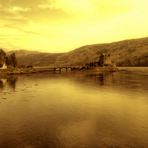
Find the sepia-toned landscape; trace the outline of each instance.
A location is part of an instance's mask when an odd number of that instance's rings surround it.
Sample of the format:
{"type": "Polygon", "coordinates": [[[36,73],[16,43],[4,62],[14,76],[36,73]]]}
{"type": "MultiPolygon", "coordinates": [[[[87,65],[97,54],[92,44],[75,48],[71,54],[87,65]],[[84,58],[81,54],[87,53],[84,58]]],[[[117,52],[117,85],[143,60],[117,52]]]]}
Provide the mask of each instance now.
{"type": "Polygon", "coordinates": [[[106,0],[102,1],[98,0],[33,0],[0,0],[0,148],[148,148],[148,32],[147,28],[148,24],[148,1],[144,0],[113,0],[115,1],[106,0]]]}

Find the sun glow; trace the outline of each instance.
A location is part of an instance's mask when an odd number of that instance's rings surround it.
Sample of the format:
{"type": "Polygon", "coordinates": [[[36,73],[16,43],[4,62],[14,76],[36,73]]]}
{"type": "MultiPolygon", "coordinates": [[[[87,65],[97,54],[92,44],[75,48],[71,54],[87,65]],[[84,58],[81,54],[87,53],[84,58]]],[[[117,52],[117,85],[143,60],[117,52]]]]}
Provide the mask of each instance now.
{"type": "Polygon", "coordinates": [[[60,0],[55,2],[55,7],[65,10],[66,12],[70,14],[74,14],[79,13],[77,14],[86,13],[90,12],[90,10],[93,10],[93,5],[92,1],[88,0],[80,0],[82,1],[78,0],[60,0]]]}

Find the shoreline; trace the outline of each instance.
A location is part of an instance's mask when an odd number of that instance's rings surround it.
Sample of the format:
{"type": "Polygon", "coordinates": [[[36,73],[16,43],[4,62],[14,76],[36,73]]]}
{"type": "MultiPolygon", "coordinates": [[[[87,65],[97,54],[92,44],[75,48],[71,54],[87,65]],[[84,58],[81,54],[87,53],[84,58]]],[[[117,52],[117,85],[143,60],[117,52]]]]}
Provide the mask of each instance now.
{"type": "Polygon", "coordinates": [[[95,67],[87,69],[74,69],[74,70],[62,68],[63,69],[55,68],[46,68],[40,67],[42,68],[18,68],[4,69],[0,69],[0,76],[3,75],[15,75],[30,74],[40,73],[51,72],[82,72],[86,71],[91,72],[98,72],[102,73],[107,72],[114,72],[118,71],[118,68],[116,67],[95,67]]]}
{"type": "Polygon", "coordinates": [[[77,69],[71,70],[67,69],[67,70],[63,68],[64,69],[54,68],[49,68],[42,67],[38,68],[16,68],[4,69],[0,69],[0,76],[13,75],[22,75],[29,74],[46,73],[68,73],[72,72],[70,73],[78,72],[87,73],[85,72],[92,73],[104,73],[121,72],[127,72],[140,74],[145,73],[147,76],[148,74],[148,67],[94,67],[86,69],[77,69]]]}

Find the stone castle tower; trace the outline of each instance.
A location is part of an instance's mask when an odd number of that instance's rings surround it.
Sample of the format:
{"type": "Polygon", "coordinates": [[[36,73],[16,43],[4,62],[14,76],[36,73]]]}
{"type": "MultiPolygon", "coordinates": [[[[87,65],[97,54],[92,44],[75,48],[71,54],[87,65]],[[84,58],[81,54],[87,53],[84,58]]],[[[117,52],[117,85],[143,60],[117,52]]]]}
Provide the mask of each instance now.
{"type": "Polygon", "coordinates": [[[102,53],[100,56],[100,61],[99,59],[100,63],[99,61],[100,65],[101,66],[112,66],[113,65],[111,59],[111,54],[109,53],[102,53]]]}

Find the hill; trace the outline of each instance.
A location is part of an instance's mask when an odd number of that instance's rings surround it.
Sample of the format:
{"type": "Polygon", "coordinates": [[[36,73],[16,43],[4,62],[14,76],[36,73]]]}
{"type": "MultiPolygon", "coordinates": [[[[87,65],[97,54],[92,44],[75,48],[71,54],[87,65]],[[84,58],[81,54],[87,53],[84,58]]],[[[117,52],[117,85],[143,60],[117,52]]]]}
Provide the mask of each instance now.
{"type": "Polygon", "coordinates": [[[45,53],[37,52],[22,50],[15,51],[18,61],[19,65],[30,65],[43,66],[47,66],[55,64],[61,64],[82,65],[89,62],[95,61],[99,58],[99,54],[107,51],[111,53],[111,57],[113,61],[115,61],[118,66],[148,66],[148,37],[146,38],[136,39],[130,40],[126,40],[117,42],[102,44],[87,45],[71,51],[70,52],[62,53],[45,53]]]}
{"type": "Polygon", "coordinates": [[[17,50],[15,51],[11,51],[8,53],[15,52],[18,62],[19,65],[27,65],[42,66],[49,66],[54,64],[56,60],[57,57],[63,54],[60,53],[56,54],[58,53],[53,54],[55,53],[44,53],[35,51],[21,50],[17,50]]]}

